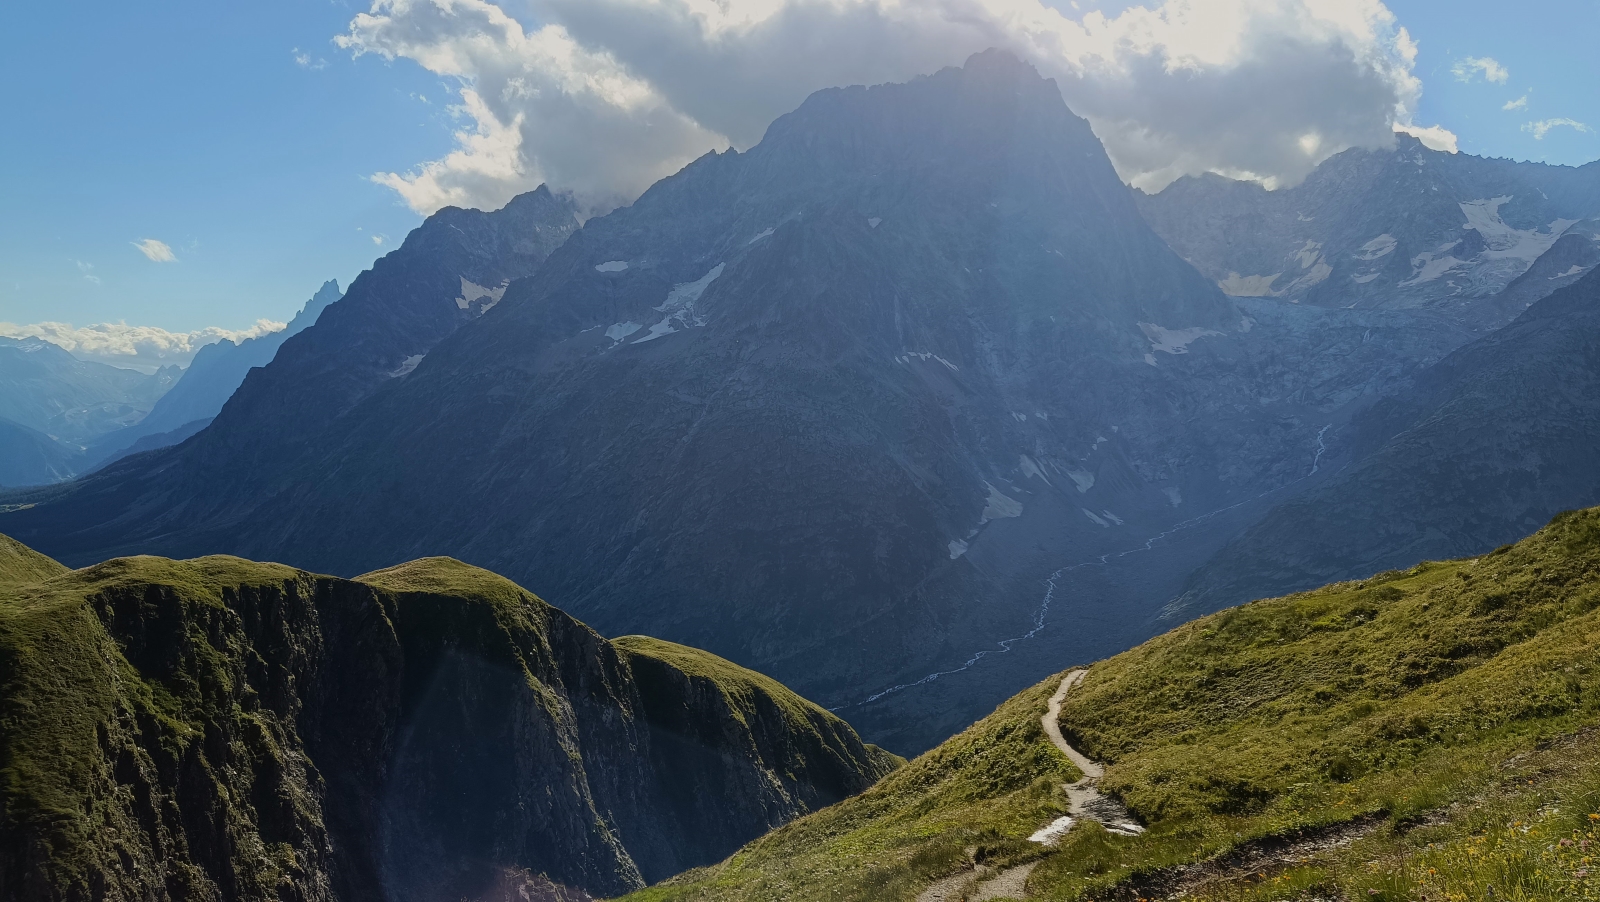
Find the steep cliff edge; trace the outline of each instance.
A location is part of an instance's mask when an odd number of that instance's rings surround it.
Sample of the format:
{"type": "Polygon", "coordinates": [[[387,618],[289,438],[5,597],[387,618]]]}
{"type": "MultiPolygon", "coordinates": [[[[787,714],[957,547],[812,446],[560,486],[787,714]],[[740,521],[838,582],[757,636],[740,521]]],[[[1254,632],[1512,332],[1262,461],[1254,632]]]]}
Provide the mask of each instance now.
{"type": "Polygon", "coordinates": [[[8,543],[0,589],[0,896],[9,899],[402,900],[530,898],[573,899],[621,892],[718,858],[776,825],[870,785],[897,761],[860,741],[847,725],[765,678],[700,652],[633,639],[618,646],[507,580],[449,559],[428,559],[347,581],[224,556],[187,561],[127,557],[71,573],[8,543]]]}

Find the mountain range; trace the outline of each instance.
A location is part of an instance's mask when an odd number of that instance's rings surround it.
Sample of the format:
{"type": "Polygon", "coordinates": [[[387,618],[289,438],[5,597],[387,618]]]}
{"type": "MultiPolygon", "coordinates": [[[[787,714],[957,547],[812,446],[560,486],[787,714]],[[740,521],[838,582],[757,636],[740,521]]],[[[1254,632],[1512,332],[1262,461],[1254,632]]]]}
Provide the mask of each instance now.
{"type": "Polygon", "coordinates": [[[127,458],[73,483],[6,497],[0,529],[74,566],[132,553],[244,555],[349,576],[436,554],[494,570],[553,598],[606,635],[645,633],[707,650],[770,674],[850,718],[870,739],[907,754],[931,747],[1063,660],[1091,660],[1137,644],[1183,618],[1257,596],[1494,546],[1588,497],[1580,472],[1587,433],[1567,435],[1549,404],[1562,371],[1550,356],[1516,370],[1518,356],[1554,347],[1585,361],[1587,317],[1556,302],[1582,293],[1595,262],[1600,172],[1434,153],[1401,136],[1392,150],[1350,150],[1327,161],[1301,186],[1274,191],[1206,176],[1146,197],[1123,186],[1093,131],[1029,65],[992,51],[908,84],[823,90],[774,123],[756,147],[707,155],[615,212],[579,223],[574,202],[543,187],[493,212],[447,208],[428,220],[242,383],[210,425],[179,445],[127,458]],[[1564,461],[1521,508],[1450,488],[1455,449],[1497,456],[1502,487],[1546,453],[1564,461]],[[1515,369],[1535,403],[1463,407],[1451,399],[1515,369]],[[1407,437],[1450,404],[1449,430],[1494,434],[1492,451],[1445,431],[1418,444],[1407,437]],[[1414,542],[1362,527],[1368,512],[1399,507],[1388,522],[1414,542]]]}
{"type": "Polygon", "coordinates": [[[141,420],[180,379],[181,370],[169,366],[151,374],[80,359],[59,346],[39,338],[0,338],[0,486],[27,486],[56,482],[82,471],[87,446],[100,437],[123,429],[141,420]]]}
{"type": "Polygon", "coordinates": [[[1260,185],[1211,175],[1182,178],[1154,196],[1139,194],[1140,208],[1155,229],[1181,254],[1231,295],[1273,298],[1322,306],[1391,309],[1430,309],[1481,329],[1499,326],[1526,307],[1497,302],[1503,292],[1548,253],[1567,265],[1545,267],[1541,275],[1561,288],[1595,265],[1596,214],[1600,212],[1600,163],[1575,169],[1430,150],[1413,137],[1397,136],[1397,147],[1387,150],[1351,149],[1329,158],[1298,186],[1269,191],[1260,185]]]}

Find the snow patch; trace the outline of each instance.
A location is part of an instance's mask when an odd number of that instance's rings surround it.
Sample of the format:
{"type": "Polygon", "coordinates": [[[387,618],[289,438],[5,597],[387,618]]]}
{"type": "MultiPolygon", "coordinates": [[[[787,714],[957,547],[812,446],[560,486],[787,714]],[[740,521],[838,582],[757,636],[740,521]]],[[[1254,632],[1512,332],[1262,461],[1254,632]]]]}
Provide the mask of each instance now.
{"type": "Polygon", "coordinates": [[[1551,280],[1555,280],[1569,277],[1581,274],[1585,271],[1584,267],[1577,265],[1573,265],[1569,270],[1556,276],[1550,277],[1551,280]]]}
{"type": "Polygon", "coordinates": [[[1300,250],[1295,252],[1291,255],[1299,264],[1302,269],[1309,269],[1320,260],[1322,243],[1312,240],[1307,240],[1300,250]]]}
{"type": "MultiPolygon", "coordinates": [[[[1400,287],[1407,287],[1437,280],[1445,274],[1468,264],[1469,261],[1459,259],[1453,256],[1434,257],[1435,252],[1424,252],[1411,260],[1414,270],[1414,275],[1410,280],[1400,283],[1400,287]]],[[[1441,252],[1456,246],[1457,242],[1446,246],[1441,252]]]]}
{"type": "Polygon", "coordinates": [[[1226,295],[1237,297],[1268,297],[1273,295],[1272,285],[1282,274],[1281,272],[1268,275],[1243,275],[1231,271],[1227,278],[1219,281],[1218,286],[1226,295]]]}
{"type": "Polygon", "coordinates": [[[1559,219],[1552,221],[1546,230],[1518,230],[1505,223],[1499,209],[1514,199],[1514,195],[1460,203],[1459,206],[1467,221],[1465,228],[1478,231],[1490,248],[1482,255],[1488,259],[1512,259],[1525,261],[1530,264],[1549,249],[1555,242],[1576,220],[1559,219]]]}
{"type": "Polygon", "coordinates": [[[1016,412],[1012,412],[1012,416],[1019,422],[1025,422],[1028,418],[1026,414],[1016,412]]]}
{"type": "Polygon", "coordinates": [[[1108,510],[1101,510],[1101,516],[1117,525],[1123,525],[1124,521],[1119,517],[1108,510]]]}
{"type": "Polygon", "coordinates": [[[1359,259],[1366,261],[1373,261],[1384,257],[1394,252],[1398,245],[1398,241],[1392,235],[1385,233],[1374,238],[1365,243],[1358,251],[1355,256],[1359,259]]]}
{"type": "Polygon", "coordinates": [[[959,367],[951,362],[936,354],[929,352],[919,352],[909,351],[904,356],[895,358],[898,362],[909,364],[910,358],[916,358],[923,361],[934,360],[941,364],[951,371],[955,372],[959,371],[959,367]]]}
{"type": "Polygon", "coordinates": [[[613,273],[625,271],[629,268],[630,264],[626,261],[617,260],[606,262],[599,264],[594,267],[597,272],[604,273],[613,273]]]}
{"type": "Polygon", "coordinates": [[[1180,488],[1176,487],[1168,487],[1163,489],[1164,493],[1173,507],[1179,507],[1182,503],[1182,497],[1180,488]]]}
{"type": "Polygon", "coordinates": [[[488,302],[480,306],[478,311],[480,315],[494,306],[502,299],[509,284],[509,279],[496,288],[492,289],[473,283],[464,276],[460,278],[461,286],[461,296],[456,299],[456,303],[461,310],[467,310],[481,300],[487,298],[488,302]]]}
{"type": "Polygon", "coordinates": [[[947,547],[949,552],[950,559],[955,560],[965,553],[969,547],[968,542],[957,539],[949,542],[947,547]]]}
{"type": "Polygon", "coordinates": [[[1146,353],[1143,357],[1144,362],[1151,366],[1158,366],[1158,362],[1152,353],[1146,353]]]}
{"type": "Polygon", "coordinates": [[[1201,338],[1209,336],[1219,336],[1223,333],[1201,327],[1193,327],[1177,330],[1168,329],[1155,324],[1142,322],[1137,325],[1152,344],[1152,350],[1175,355],[1188,353],[1188,345],[1201,338]]]}
{"type": "Polygon", "coordinates": [[[1068,833],[1074,822],[1073,816],[1062,816],[1029,836],[1029,841],[1041,845],[1053,847],[1068,833]]]}
{"type": "Polygon", "coordinates": [[[1239,332],[1244,333],[1249,333],[1255,324],[1254,320],[1248,316],[1244,316],[1241,320],[1239,332]]]}
{"type": "Polygon", "coordinates": [[[1021,455],[1019,466],[1025,478],[1030,478],[1037,477],[1044,481],[1047,485],[1051,484],[1048,478],[1041,468],[1028,455],[1021,455]]]}
{"type": "Polygon", "coordinates": [[[694,306],[704,294],[710,284],[722,274],[726,265],[720,263],[701,278],[693,282],[676,284],[670,291],[664,303],[653,309],[666,314],[662,320],[650,327],[650,333],[631,344],[639,344],[678,331],[677,326],[689,327],[705,325],[704,316],[699,316],[694,306]]]}
{"type": "Polygon", "coordinates": [[[642,324],[629,321],[610,325],[605,332],[605,336],[615,342],[619,342],[643,328],[642,324]]]}
{"type": "Polygon", "coordinates": [[[1357,276],[1353,276],[1351,280],[1358,284],[1366,284],[1378,278],[1380,273],[1375,272],[1357,276]]]}
{"type": "Polygon", "coordinates": [[[1085,493],[1095,485],[1095,475],[1091,472],[1084,470],[1068,470],[1066,474],[1074,483],[1077,489],[1081,493],[1085,493]]]}
{"type": "Polygon", "coordinates": [[[398,368],[387,375],[392,378],[402,377],[414,371],[426,355],[422,354],[410,356],[404,359],[398,368]]]}
{"type": "Polygon", "coordinates": [[[881,223],[883,219],[876,217],[868,218],[867,222],[870,228],[876,229],[881,223]]]}
{"type": "Polygon", "coordinates": [[[980,523],[985,523],[997,519],[1019,517],[1023,509],[1022,503],[1006,496],[990,483],[984,482],[989,491],[986,501],[986,506],[982,514],[980,523]]]}
{"type": "Polygon", "coordinates": [[[769,227],[756,235],[747,242],[747,245],[753,244],[774,234],[774,229],[769,227]]]}
{"type": "Polygon", "coordinates": [[[1087,518],[1103,528],[1110,528],[1111,524],[1094,513],[1086,509],[1081,509],[1087,518]]]}

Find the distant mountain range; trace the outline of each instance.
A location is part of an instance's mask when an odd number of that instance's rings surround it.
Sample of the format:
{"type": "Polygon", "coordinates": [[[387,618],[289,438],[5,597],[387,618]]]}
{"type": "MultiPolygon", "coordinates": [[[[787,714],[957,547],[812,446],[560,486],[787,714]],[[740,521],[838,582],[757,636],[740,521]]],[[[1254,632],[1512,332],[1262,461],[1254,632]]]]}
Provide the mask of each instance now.
{"type": "Polygon", "coordinates": [[[269,365],[284,341],[313,325],[324,310],[342,296],[336,281],[330,280],[321,287],[284,329],[236,343],[225,339],[202,348],[173,387],[159,399],[147,415],[137,423],[101,437],[89,446],[87,457],[91,466],[101,466],[128,454],[176,444],[210,423],[244,380],[250,369],[269,365]]]}
{"type": "Polygon", "coordinates": [[[26,486],[56,482],[83,470],[86,445],[100,437],[139,422],[180,378],[181,370],[171,366],[150,374],[79,359],[62,348],[45,340],[0,338],[0,486],[26,486]]]}
{"type": "Polygon", "coordinates": [[[657,634],[768,672],[851,718],[868,737],[903,753],[929,748],[1063,660],[1089,660],[1122,650],[1186,617],[1250,596],[1493,547],[1562,507],[1594,502],[1581,471],[1587,448],[1588,275],[1599,261],[1600,172],[1437,154],[1402,136],[1393,150],[1352,150],[1328,160],[1303,185],[1275,192],[1207,176],[1143,197],[1121,183],[1096,137],[1029,65],[992,51],[909,84],[823,90],[777,121],[750,151],[708,154],[628,206],[580,225],[573,201],[542,188],[492,212],[448,208],[432,216],[242,382],[210,424],[180,445],[123,459],[70,484],[6,496],[0,529],[75,566],[133,552],[185,556],[224,552],[347,576],[441,553],[498,571],[564,604],[605,634],[657,634]],[[1482,471],[1474,492],[1451,481],[1482,471]]]}

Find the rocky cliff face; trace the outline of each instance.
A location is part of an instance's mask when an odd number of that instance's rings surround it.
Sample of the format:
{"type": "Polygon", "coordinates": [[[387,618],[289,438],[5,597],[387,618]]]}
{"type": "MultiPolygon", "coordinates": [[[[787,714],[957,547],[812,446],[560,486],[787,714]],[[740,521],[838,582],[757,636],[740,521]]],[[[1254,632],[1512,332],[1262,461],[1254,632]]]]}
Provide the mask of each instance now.
{"type": "Polygon", "coordinates": [[[716,859],[777,824],[866,788],[895,765],[893,757],[861,743],[848,726],[771,681],[695,650],[639,639],[617,646],[502,578],[446,559],[419,561],[349,581],[233,558],[119,560],[64,574],[24,548],[7,546],[0,557],[10,584],[0,599],[0,894],[9,899],[266,899],[419,902],[514,898],[577,899],[618,893],[716,859]]]}
{"type": "Polygon", "coordinates": [[[1268,297],[1331,307],[1436,310],[1466,324],[1486,328],[1506,323],[1518,310],[1505,311],[1494,299],[1579,222],[1600,214],[1600,165],[1570,168],[1431,151],[1415,139],[1400,135],[1393,150],[1352,149],[1326,160],[1300,186],[1274,191],[1213,175],[1183,178],[1154,196],[1140,196],[1140,208],[1162,237],[1231,295],[1268,297]]]}

